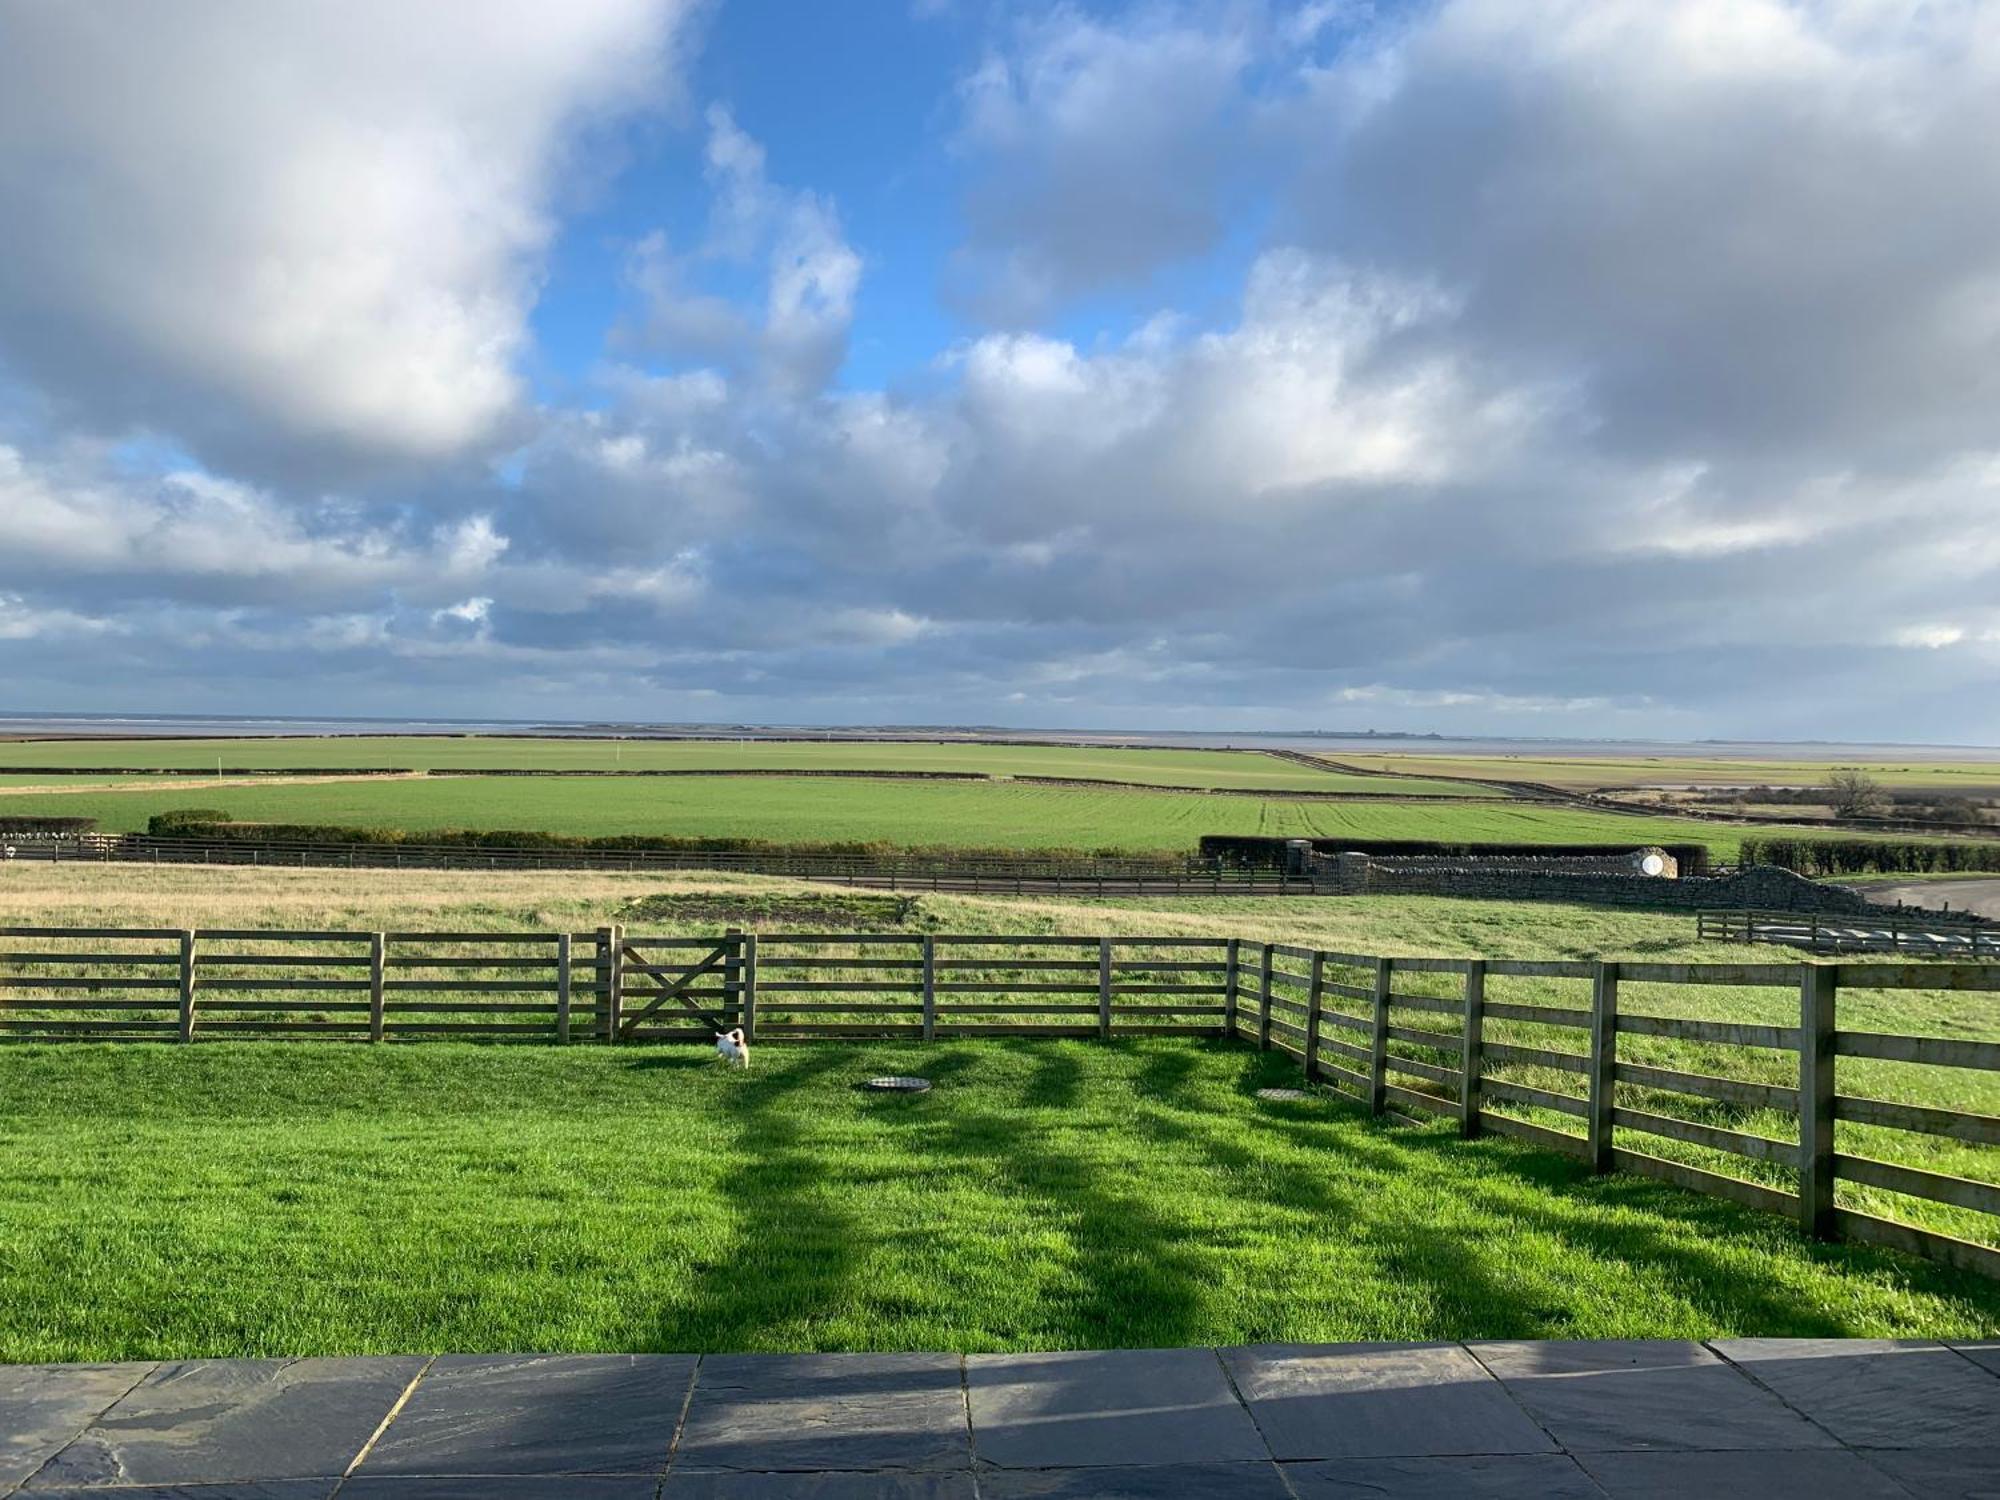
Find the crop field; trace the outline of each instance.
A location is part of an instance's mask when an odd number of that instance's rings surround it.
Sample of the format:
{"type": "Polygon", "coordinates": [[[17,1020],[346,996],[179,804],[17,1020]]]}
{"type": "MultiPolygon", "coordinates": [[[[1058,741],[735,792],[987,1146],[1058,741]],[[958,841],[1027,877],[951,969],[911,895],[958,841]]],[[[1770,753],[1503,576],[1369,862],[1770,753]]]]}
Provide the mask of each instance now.
{"type": "Polygon", "coordinates": [[[977,743],[685,741],[507,737],[335,737],[272,739],[0,741],[0,774],[10,767],[120,767],[187,770],[333,768],[434,770],[529,769],[548,771],[728,770],[767,771],[859,770],[1080,778],[1171,786],[1449,796],[1482,795],[1481,789],[1448,782],[1395,782],[1328,769],[1321,771],[1253,751],[982,744],[977,743]]]}
{"type": "Polygon", "coordinates": [[[1860,768],[1892,791],[1975,797],[2000,795],[2000,757],[1984,760],[1921,760],[1859,761],[1849,757],[1785,760],[1692,756],[1683,757],[1496,755],[1492,756],[1404,755],[1328,752],[1330,760],[1359,768],[1403,774],[1534,782],[1576,791],[1663,786],[1686,787],[1817,786],[1834,768],[1860,768]]]}
{"type": "Polygon", "coordinates": [[[660,834],[802,841],[879,841],[902,846],[951,845],[987,848],[1194,849],[1202,834],[1555,843],[1598,840],[1621,845],[1705,841],[1720,859],[1734,859],[1742,836],[1772,829],[1587,811],[1546,804],[1348,802],[994,783],[878,782],[800,777],[600,780],[454,777],[335,780],[193,788],[92,788],[72,793],[19,792],[0,795],[0,813],[95,817],[106,832],[143,830],[151,814],[176,808],[214,807],[245,821],[352,825],[410,830],[465,828],[536,830],[582,835],[660,834]]]}

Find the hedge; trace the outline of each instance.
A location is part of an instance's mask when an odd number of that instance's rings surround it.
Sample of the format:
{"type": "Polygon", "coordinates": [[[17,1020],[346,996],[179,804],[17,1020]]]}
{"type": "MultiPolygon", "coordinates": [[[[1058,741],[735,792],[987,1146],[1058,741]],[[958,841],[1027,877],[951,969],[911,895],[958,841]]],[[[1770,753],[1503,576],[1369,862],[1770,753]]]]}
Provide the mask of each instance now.
{"type": "Polygon", "coordinates": [[[1140,853],[1117,849],[1039,848],[1030,851],[948,846],[902,846],[880,841],[783,842],[749,837],[645,835],[577,836],[537,830],[471,829],[415,829],[237,822],[215,809],[180,809],[154,814],[147,823],[149,836],[205,842],[304,843],[522,850],[546,849],[617,853],[636,852],[682,852],[918,859],[1019,859],[1025,852],[1046,863],[1115,859],[1122,863],[1179,868],[1185,860],[1178,854],[1140,853]]]}
{"type": "Polygon", "coordinates": [[[2000,871],[2000,843],[1967,841],[1859,840],[1747,837],[1742,840],[1740,862],[1743,867],[1759,864],[1775,865],[1808,876],[1874,873],[1889,874],[2000,871]]]}
{"type": "Polygon", "coordinates": [[[74,837],[90,832],[97,827],[98,819],[90,817],[7,816],[0,816],[0,836],[74,837]]]}

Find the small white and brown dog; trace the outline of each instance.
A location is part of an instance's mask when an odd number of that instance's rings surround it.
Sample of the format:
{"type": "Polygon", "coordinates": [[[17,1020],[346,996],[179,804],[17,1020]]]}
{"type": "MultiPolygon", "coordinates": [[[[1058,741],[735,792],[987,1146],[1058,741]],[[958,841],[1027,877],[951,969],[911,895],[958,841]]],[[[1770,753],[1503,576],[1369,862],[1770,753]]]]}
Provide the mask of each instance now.
{"type": "Polygon", "coordinates": [[[734,1062],[746,1068],[750,1065],[748,1043],[744,1032],[740,1027],[729,1031],[716,1033],[716,1048],[719,1059],[725,1062],[734,1062]]]}

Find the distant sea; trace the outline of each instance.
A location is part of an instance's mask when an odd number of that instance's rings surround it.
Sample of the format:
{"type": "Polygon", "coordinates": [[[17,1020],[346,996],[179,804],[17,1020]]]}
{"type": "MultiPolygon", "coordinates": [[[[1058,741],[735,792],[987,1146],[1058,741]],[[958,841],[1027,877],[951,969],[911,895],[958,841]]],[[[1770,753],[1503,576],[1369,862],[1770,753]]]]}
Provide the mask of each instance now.
{"type": "Polygon", "coordinates": [[[2000,747],[1912,745],[1887,743],[1706,741],[1698,742],[1438,736],[1409,732],[1249,731],[1206,733],[1171,731],[1094,731],[983,726],[907,725],[758,725],[738,723],[627,723],[506,720],[118,715],[0,714],[0,737],[245,737],[258,736],[506,734],[598,738],[637,738],[1030,740],[1063,743],[1283,749],[1409,754],[1514,755],[1583,755],[1625,758],[1701,756],[1756,759],[1851,757],[1857,760],[2000,760],[2000,747]]]}

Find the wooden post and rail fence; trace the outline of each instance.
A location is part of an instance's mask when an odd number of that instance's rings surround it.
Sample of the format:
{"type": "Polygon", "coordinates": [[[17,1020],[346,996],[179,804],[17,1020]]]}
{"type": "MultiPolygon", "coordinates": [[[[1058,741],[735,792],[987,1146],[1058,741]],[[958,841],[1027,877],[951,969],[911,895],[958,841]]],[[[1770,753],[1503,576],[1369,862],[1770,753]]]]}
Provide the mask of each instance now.
{"type": "Polygon", "coordinates": [[[1697,912],[1697,935],[1704,940],[1744,943],[1772,943],[1827,954],[1870,953],[1900,953],[1914,956],[2000,962],[2000,925],[1962,914],[1884,906],[1865,912],[1810,912],[1743,909],[1710,909],[1697,912]]]}
{"type": "Polygon", "coordinates": [[[1842,1062],[1864,1060],[1862,1081],[2000,1072],[2000,1042],[1841,1026],[1840,1000],[1943,991],[2000,995],[2000,963],[1675,963],[1381,956],[1218,937],[866,933],[644,934],[611,924],[585,933],[0,927],[0,1039],[18,1042],[323,1038],[386,1043],[427,1038],[567,1044],[705,1041],[737,1025],[760,1043],[813,1039],[940,1041],[965,1038],[1228,1037],[1297,1057],[1304,1075],[1378,1115],[1452,1118],[1467,1137],[1490,1132],[1790,1217],[1810,1236],[1890,1246],[2000,1278],[2000,1185],[1842,1149],[1844,1144],[1912,1138],[2000,1148],[2000,1117],[1843,1088],[1842,1062]],[[1950,1206],[1969,1239],[1883,1217],[1837,1201],[1840,1183],[1950,1206]],[[1752,1022],[1686,1014],[1707,986],[1752,996],[1768,1019],[1752,1022]],[[1643,1149],[1661,1139],[1757,1167],[1744,1177],[1643,1149]],[[1673,1043],[1713,1072],[1662,1066],[1657,1040],[1673,1043]],[[1790,1118],[1782,1135],[1740,1129],[1742,1111],[1790,1118]]]}
{"type": "Polygon", "coordinates": [[[886,851],[626,849],[325,841],[272,838],[211,839],[94,833],[47,840],[0,840],[0,862],[189,864],[270,868],[509,870],[583,869],[614,873],[723,871],[791,877],[872,890],[1001,894],[1255,896],[1315,894],[1339,887],[1330,877],[1276,866],[1237,865],[1196,855],[1070,857],[1032,849],[1013,853],[886,851]]]}

